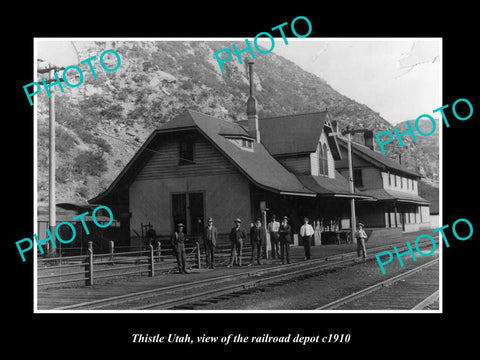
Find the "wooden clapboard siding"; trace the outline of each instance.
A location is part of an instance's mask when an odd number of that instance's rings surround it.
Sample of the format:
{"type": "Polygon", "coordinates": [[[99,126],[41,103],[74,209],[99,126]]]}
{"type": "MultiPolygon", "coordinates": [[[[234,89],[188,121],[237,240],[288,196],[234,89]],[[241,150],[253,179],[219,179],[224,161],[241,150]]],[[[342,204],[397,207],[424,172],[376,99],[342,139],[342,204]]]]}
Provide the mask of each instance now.
{"type": "Polygon", "coordinates": [[[228,174],[236,172],[235,167],[216,149],[206,140],[202,137],[196,135],[193,139],[194,143],[194,156],[195,164],[179,165],[179,143],[177,139],[165,139],[156,150],[157,151],[151,158],[137,176],[136,180],[146,180],[170,178],[196,176],[203,174],[215,175],[224,174],[228,174]]]}

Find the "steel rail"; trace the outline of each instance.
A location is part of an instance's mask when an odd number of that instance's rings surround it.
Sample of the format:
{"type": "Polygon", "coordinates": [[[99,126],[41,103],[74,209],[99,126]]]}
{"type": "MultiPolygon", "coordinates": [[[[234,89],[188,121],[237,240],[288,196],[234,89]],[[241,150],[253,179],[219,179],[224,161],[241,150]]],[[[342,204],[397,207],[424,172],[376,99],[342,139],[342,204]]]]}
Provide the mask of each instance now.
{"type": "Polygon", "coordinates": [[[381,288],[390,285],[408,277],[414,274],[427,267],[431,266],[439,261],[437,257],[436,259],[430,261],[417,267],[383,281],[380,282],[361,290],[317,308],[314,310],[327,310],[334,309],[344,304],[355,300],[363,297],[370,293],[380,289],[381,288]]]}
{"type": "MultiPolygon", "coordinates": [[[[274,282],[281,278],[285,278],[298,277],[302,275],[316,270],[321,271],[328,268],[332,268],[350,263],[356,263],[357,251],[352,251],[323,258],[313,259],[308,261],[276,266],[262,269],[252,269],[245,272],[219,276],[217,277],[152,289],[95,300],[61,307],[55,308],[52,310],[73,310],[103,308],[107,306],[116,305],[127,302],[137,301],[161,295],[183,290],[218,284],[232,280],[235,280],[279,272],[286,272],[277,276],[272,276],[265,279],[260,279],[226,287],[216,290],[220,295],[220,291],[231,292],[257,286],[268,281],[274,282]],[[301,269],[293,272],[290,270],[299,268],[301,269]]],[[[393,245],[389,244],[371,248],[368,250],[379,252],[385,249],[391,249],[393,245]]],[[[205,292],[197,293],[197,297],[214,297],[214,290],[205,292]]],[[[373,260],[375,254],[367,256],[367,259],[373,260]]],[[[195,298],[195,295],[190,295],[190,301],[195,298]]],[[[168,301],[169,304],[173,304],[173,299],[168,301]]],[[[186,299],[182,299],[181,303],[185,303],[186,299]]],[[[158,306],[164,306],[163,302],[158,306]]],[[[150,303],[147,307],[152,307],[150,303]]],[[[425,241],[426,244],[431,241],[425,241]]]]}
{"type": "MultiPolygon", "coordinates": [[[[62,307],[55,309],[60,310],[78,309],[87,306],[100,306],[106,304],[116,304],[128,301],[150,297],[181,290],[210,285],[217,283],[226,282],[230,280],[256,276],[260,276],[261,274],[288,270],[289,269],[300,267],[308,267],[312,262],[303,262],[284,265],[279,265],[264,269],[253,269],[241,273],[229,274],[207,279],[200,280],[163,287],[127,294],[75,304],[62,307]]],[[[325,262],[328,260],[322,259],[315,259],[310,261],[317,263],[320,262],[325,262]]]]}
{"type": "Polygon", "coordinates": [[[412,308],[411,310],[421,310],[438,300],[439,296],[439,290],[437,290],[419,303],[413,307],[412,308]]]}
{"type": "Polygon", "coordinates": [[[319,265],[311,266],[291,272],[288,272],[263,278],[232,285],[224,287],[184,296],[183,297],[171,299],[139,306],[132,308],[132,310],[141,310],[154,308],[161,309],[170,309],[174,307],[189,304],[219,296],[229,294],[233,294],[237,292],[260,287],[260,286],[299,277],[307,273],[310,274],[324,270],[352,263],[351,259],[346,260],[339,260],[338,262],[328,263],[324,263],[319,265]]]}

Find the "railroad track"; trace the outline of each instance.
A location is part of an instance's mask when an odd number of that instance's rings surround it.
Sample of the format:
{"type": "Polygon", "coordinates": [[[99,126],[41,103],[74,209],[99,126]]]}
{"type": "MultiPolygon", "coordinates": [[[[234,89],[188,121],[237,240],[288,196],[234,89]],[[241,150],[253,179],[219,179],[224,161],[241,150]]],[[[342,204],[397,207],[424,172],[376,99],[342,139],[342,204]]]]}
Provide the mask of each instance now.
{"type": "Polygon", "coordinates": [[[382,310],[386,309],[391,310],[421,310],[431,305],[438,300],[439,292],[438,288],[439,260],[437,256],[437,258],[408,271],[368,287],[364,289],[322,306],[314,310],[382,310]]]}
{"type": "MultiPolygon", "coordinates": [[[[355,252],[344,253],[321,259],[315,259],[303,262],[281,265],[260,269],[250,269],[249,271],[186,283],[169,286],[92,301],[56,308],[53,310],[110,310],[114,309],[125,310],[142,310],[153,309],[157,310],[176,309],[195,309],[209,303],[215,303],[233,297],[249,294],[255,291],[264,291],[267,286],[275,286],[292,281],[305,279],[325,272],[332,271],[340,267],[354,265],[359,262],[355,252]]],[[[375,254],[387,249],[392,249],[392,244],[369,249],[369,254],[367,261],[375,260],[375,254]]]]}

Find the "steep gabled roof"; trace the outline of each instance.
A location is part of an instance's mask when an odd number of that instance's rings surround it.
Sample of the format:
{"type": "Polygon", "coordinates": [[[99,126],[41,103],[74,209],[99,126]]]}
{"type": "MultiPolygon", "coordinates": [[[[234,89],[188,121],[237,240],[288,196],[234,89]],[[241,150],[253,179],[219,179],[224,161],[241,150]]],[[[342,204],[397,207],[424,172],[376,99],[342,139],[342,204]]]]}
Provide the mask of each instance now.
{"type": "Polygon", "coordinates": [[[283,167],[277,160],[272,157],[262,144],[253,142],[253,151],[246,151],[241,149],[222,135],[248,137],[247,131],[239,125],[191,110],[187,110],[153,132],[106,191],[89,201],[90,203],[97,202],[120,187],[122,184],[126,184],[135,174],[139,170],[140,166],[152,149],[149,147],[159,134],[196,129],[215,147],[234,164],[241,173],[258,186],[270,190],[282,193],[310,196],[315,196],[315,193],[308,189],[298,180],[296,176],[283,167]]]}
{"type": "MultiPolygon", "coordinates": [[[[328,111],[322,111],[313,113],[297,114],[265,118],[259,118],[259,126],[261,142],[270,153],[275,156],[315,152],[321,135],[322,131],[326,131],[328,142],[334,158],[340,159],[341,157],[339,149],[334,137],[327,136],[331,131],[328,119],[328,111]]],[[[246,125],[245,121],[240,123],[246,125]]]]}
{"type": "MultiPolygon", "coordinates": [[[[374,151],[367,147],[361,144],[352,141],[352,153],[360,157],[376,166],[386,170],[392,170],[410,175],[421,179],[421,175],[417,172],[412,170],[390,158],[384,155],[374,151]]],[[[338,144],[343,148],[347,148],[347,141],[343,138],[337,137],[338,144]]]]}
{"type": "Polygon", "coordinates": [[[283,167],[265,148],[261,143],[253,142],[253,152],[242,150],[220,134],[236,134],[240,136],[249,136],[246,130],[238,124],[220,119],[194,111],[187,111],[199,129],[207,138],[211,140],[212,144],[232,161],[248,178],[261,187],[282,192],[297,193],[307,195],[314,195],[314,193],[303,186],[296,176],[283,167]]]}
{"type": "Polygon", "coordinates": [[[272,155],[298,153],[308,153],[315,152],[325,120],[326,112],[318,112],[320,113],[303,114],[273,117],[259,119],[259,126],[262,142],[272,155]]]}

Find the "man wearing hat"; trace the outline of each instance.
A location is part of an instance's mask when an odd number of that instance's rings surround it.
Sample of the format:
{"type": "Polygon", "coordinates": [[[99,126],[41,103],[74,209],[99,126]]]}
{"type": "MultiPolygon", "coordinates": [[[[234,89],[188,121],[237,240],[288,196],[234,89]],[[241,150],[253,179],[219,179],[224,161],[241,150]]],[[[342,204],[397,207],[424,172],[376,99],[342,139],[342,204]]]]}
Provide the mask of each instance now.
{"type": "Polygon", "coordinates": [[[360,257],[360,252],[364,253],[363,254],[363,260],[365,263],[366,259],[366,247],[365,243],[367,238],[367,233],[363,230],[364,224],[360,222],[357,225],[357,230],[355,234],[357,241],[357,256],[360,257]]]}
{"type": "Polygon", "coordinates": [[[205,247],[206,264],[207,268],[211,269],[215,269],[214,262],[214,254],[216,245],[217,237],[217,228],[213,224],[213,218],[209,217],[207,221],[208,225],[204,229],[203,233],[204,249],[205,247]]]}
{"type": "Polygon", "coordinates": [[[257,218],[254,225],[250,230],[250,239],[252,247],[252,253],[251,262],[249,266],[253,265],[255,256],[256,255],[258,265],[261,265],[260,260],[261,250],[263,246],[266,242],[266,229],[262,226],[261,219],[257,218]]]}
{"type": "Polygon", "coordinates": [[[306,216],[304,219],[304,223],[301,227],[300,230],[300,234],[303,244],[305,252],[305,258],[306,260],[311,258],[311,241],[313,234],[314,236],[314,231],[313,227],[309,224],[309,220],[306,216]]]}
{"type": "Polygon", "coordinates": [[[180,273],[189,273],[186,269],[186,257],[185,248],[184,244],[187,239],[183,231],[184,227],[183,223],[179,223],[177,226],[177,230],[172,234],[171,241],[173,247],[176,255],[178,267],[180,273]]]}
{"type": "Polygon", "coordinates": [[[231,267],[236,262],[238,266],[242,266],[242,257],[243,241],[246,237],[246,233],[241,227],[241,219],[238,218],[234,220],[235,225],[230,232],[229,237],[231,244],[231,258],[229,263],[226,267],[231,267]]]}
{"type": "Polygon", "coordinates": [[[288,265],[290,262],[290,255],[289,257],[291,238],[291,227],[288,223],[288,217],[284,216],[281,223],[279,230],[280,253],[280,255],[281,263],[284,264],[284,260],[286,257],[286,261],[288,265]]]}

